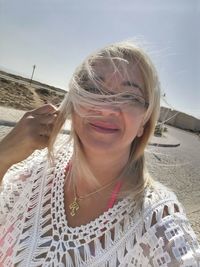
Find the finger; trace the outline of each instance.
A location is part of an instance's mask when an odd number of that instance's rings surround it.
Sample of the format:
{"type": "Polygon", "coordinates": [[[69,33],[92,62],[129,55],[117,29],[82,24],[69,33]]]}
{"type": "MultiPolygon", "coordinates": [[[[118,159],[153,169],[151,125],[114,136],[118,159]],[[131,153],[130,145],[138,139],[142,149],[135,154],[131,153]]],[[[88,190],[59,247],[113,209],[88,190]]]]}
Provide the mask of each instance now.
{"type": "Polygon", "coordinates": [[[58,115],[59,114],[44,114],[40,115],[36,115],[35,119],[39,122],[37,123],[44,124],[50,124],[54,123],[58,115]]]}
{"type": "Polygon", "coordinates": [[[47,104],[43,106],[32,111],[31,113],[34,115],[39,115],[44,114],[53,113],[57,112],[57,108],[51,104],[47,104]]]}
{"type": "Polygon", "coordinates": [[[27,125],[31,126],[31,124],[34,128],[34,125],[47,124],[54,124],[57,118],[58,114],[56,113],[41,114],[37,115],[32,112],[27,112],[23,117],[20,122],[25,124],[23,125],[27,125]]]}

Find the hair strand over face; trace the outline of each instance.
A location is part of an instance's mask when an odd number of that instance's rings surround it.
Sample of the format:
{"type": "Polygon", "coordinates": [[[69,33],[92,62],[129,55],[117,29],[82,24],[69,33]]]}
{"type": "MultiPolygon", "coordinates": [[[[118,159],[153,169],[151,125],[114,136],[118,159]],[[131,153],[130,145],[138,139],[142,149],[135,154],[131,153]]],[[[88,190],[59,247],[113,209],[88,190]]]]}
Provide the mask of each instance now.
{"type": "MultiPolygon", "coordinates": [[[[58,118],[49,141],[49,155],[52,154],[53,149],[56,138],[66,120],[71,120],[73,112],[76,112],[78,106],[84,98],[85,103],[96,104],[105,93],[102,89],[103,82],[99,80],[98,76],[95,72],[94,66],[96,62],[104,60],[109,60],[113,67],[113,70],[120,72],[122,68],[124,73],[128,73],[129,63],[134,62],[139,69],[142,75],[144,83],[144,96],[149,105],[145,113],[144,122],[143,121],[144,130],[141,137],[136,137],[133,141],[131,148],[129,159],[123,171],[123,175],[131,172],[133,177],[136,177],[137,183],[133,188],[134,195],[138,195],[150,181],[150,177],[147,173],[144,163],[144,151],[153,132],[157,121],[160,109],[160,85],[155,67],[146,53],[138,46],[129,42],[122,42],[120,43],[112,44],[89,56],[85,60],[75,71],[69,84],[69,91],[60,106],[58,118]],[[98,92],[98,94],[91,93],[86,90],[85,85],[88,80],[98,92]],[[125,62],[128,64],[121,64],[125,62]]],[[[72,122],[72,129],[68,142],[74,141],[74,154],[73,158],[75,165],[72,172],[72,176],[79,172],[81,173],[83,177],[87,177],[87,180],[95,182],[95,178],[90,170],[90,169],[85,158],[79,138],[73,128],[73,119],[72,122]]],[[[109,98],[109,95],[105,97],[109,98]]]]}

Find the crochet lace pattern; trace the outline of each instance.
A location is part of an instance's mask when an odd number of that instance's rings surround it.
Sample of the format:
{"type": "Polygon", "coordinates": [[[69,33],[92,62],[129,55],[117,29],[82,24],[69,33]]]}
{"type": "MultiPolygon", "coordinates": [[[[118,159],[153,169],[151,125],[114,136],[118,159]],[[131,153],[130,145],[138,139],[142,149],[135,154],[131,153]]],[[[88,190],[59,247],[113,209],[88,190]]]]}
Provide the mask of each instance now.
{"type": "Polygon", "coordinates": [[[15,266],[20,267],[37,267],[41,266],[55,267],[59,266],[76,267],[90,266],[100,267],[159,266],[194,266],[200,266],[200,250],[197,239],[186,217],[182,207],[173,193],[158,183],[156,187],[147,189],[144,194],[143,211],[136,210],[136,203],[131,197],[126,197],[93,221],[85,225],[73,228],[68,225],[64,207],[64,183],[65,179],[64,170],[72,155],[71,147],[65,148],[59,151],[54,167],[48,167],[46,157],[46,150],[36,152],[25,161],[12,167],[5,176],[0,195],[0,267],[7,267],[15,266]]]}

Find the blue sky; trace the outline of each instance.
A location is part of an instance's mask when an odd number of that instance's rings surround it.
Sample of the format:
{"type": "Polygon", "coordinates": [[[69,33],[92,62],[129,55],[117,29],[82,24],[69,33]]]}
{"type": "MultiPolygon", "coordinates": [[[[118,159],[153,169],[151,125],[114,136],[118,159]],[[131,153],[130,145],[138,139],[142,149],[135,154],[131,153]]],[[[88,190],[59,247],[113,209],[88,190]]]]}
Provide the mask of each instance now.
{"type": "Polygon", "coordinates": [[[91,0],[36,0],[32,1],[24,0],[12,1],[0,0],[0,68],[29,77],[31,76],[32,66],[36,63],[35,79],[67,90],[67,84],[76,66],[91,52],[110,43],[129,39],[138,40],[149,53],[157,68],[161,80],[162,90],[166,95],[166,101],[174,108],[200,118],[200,6],[200,0],[170,0],[166,1],[154,0],[103,0],[99,1],[91,0]]]}

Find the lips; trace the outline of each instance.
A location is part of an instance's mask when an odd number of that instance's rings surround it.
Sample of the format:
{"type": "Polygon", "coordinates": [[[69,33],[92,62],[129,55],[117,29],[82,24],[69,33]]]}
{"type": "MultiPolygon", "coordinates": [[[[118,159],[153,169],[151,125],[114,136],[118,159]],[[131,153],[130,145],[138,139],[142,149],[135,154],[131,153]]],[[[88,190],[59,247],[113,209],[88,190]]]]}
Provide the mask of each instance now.
{"type": "Polygon", "coordinates": [[[99,132],[104,132],[111,133],[115,132],[119,130],[119,128],[116,124],[107,122],[95,121],[96,122],[91,122],[89,123],[92,128],[99,132]]]}

